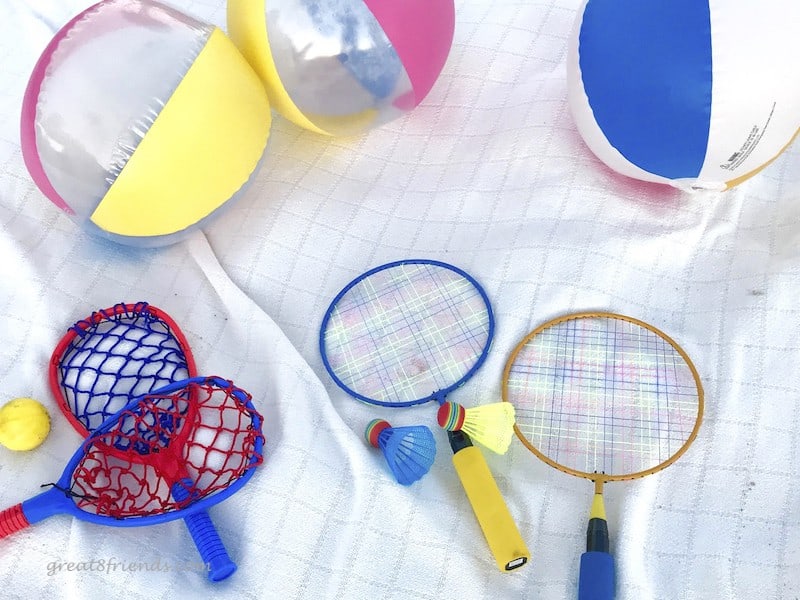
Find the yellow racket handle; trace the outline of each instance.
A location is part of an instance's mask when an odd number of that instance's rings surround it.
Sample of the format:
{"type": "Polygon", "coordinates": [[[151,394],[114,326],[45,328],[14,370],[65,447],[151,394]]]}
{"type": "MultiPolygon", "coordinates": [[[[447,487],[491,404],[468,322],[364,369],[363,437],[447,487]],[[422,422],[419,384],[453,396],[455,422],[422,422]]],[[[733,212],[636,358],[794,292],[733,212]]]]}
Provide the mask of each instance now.
{"type": "Polygon", "coordinates": [[[470,445],[456,451],[453,456],[453,463],[498,567],[502,571],[510,571],[526,564],[531,556],[510,513],[490,470],[479,448],[470,445]]]}

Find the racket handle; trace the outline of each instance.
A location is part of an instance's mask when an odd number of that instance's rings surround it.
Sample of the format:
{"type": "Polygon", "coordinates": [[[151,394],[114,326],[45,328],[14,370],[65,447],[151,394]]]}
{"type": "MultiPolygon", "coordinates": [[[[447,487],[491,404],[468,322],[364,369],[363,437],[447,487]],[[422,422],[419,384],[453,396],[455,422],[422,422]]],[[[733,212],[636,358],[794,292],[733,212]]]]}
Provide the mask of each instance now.
{"type": "MultiPolygon", "coordinates": [[[[208,580],[215,582],[222,581],[234,573],[238,566],[231,560],[217,531],[207,512],[202,511],[186,516],[184,521],[199,553],[208,570],[208,580]]],[[[173,486],[172,495],[179,502],[188,498],[189,494],[187,489],[180,483],[173,486]]]]}
{"type": "Polygon", "coordinates": [[[199,512],[188,516],[184,520],[204,563],[208,566],[208,579],[215,582],[226,579],[236,571],[237,566],[230,558],[207,512],[199,512]]]}
{"type": "Polygon", "coordinates": [[[451,446],[454,452],[453,461],[456,471],[498,567],[502,571],[510,571],[526,564],[530,557],[529,551],[510,513],[493,476],[479,448],[472,445],[468,436],[461,431],[448,432],[451,446]]]}
{"type": "Polygon", "coordinates": [[[600,551],[590,551],[582,554],[581,558],[578,591],[578,600],[613,600],[615,593],[615,577],[613,556],[609,553],[600,551]]]}
{"type": "Polygon", "coordinates": [[[613,600],[615,593],[615,571],[613,558],[610,552],[610,542],[607,522],[605,516],[605,509],[601,489],[597,490],[594,496],[587,531],[586,552],[581,556],[578,589],[578,600],[613,600]]]}
{"type": "Polygon", "coordinates": [[[30,526],[29,522],[23,511],[21,503],[0,512],[0,539],[22,530],[30,526]]]}

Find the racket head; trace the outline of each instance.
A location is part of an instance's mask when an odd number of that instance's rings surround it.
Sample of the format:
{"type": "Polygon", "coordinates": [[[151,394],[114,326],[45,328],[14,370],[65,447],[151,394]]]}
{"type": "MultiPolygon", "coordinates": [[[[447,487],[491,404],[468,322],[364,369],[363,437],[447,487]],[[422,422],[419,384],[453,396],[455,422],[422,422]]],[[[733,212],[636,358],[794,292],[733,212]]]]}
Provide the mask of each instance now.
{"type": "Polygon", "coordinates": [[[542,324],[526,336],[511,353],[504,368],[502,387],[503,400],[514,404],[516,413],[515,433],[522,443],[541,460],[560,471],[594,481],[600,490],[604,482],[633,479],[660,471],[677,460],[694,441],[701,425],[704,407],[704,392],[698,372],[688,355],[674,340],[650,324],[628,316],[606,312],[585,312],[562,316],[542,324]]]}
{"type": "Polygon", "coordinates": [[[478,282],[465,271],[443,262],[424,259],[411,259],[387,263],[369,270],[346,285],[335,297],[326,311],[320,329],[319,346],[323,364],[335,383],[353,397],[369,404],[390,407],[402,407],[422,404],[434,399],[443,401],[444,396],[467,381],[485,361],[494,335],[494,317],[488,297],[478,282]]]}
{"type": "Polygon", "coordinates": [[[51,514],[66,512],[84,521],[113,526],[144,526],[186,517],[223,501],[247,483],[263,460],[263,418],[253,405],[249,394],[231,382],[218,377],[196,377],[176,382],[133,400],[119,412],[109,418],[81,444],[71,458],[55,486],[61,492],[51,514]],[[165,473],[160,465],[153,466],[174,441],[179,447],[173,449],[184,463],[171,473],[165,473]],[[186,473],[192,478],[192,487],[182,500],[174,499],[172,489],[186,473]],[[154,456],[153,463],[147,460],[148,455],[154,456]],[[64,495],[72,501],[64,503],[64,495]]]}
{"type": "Polygon", "coordinates": [[[175,382],[197,376],[195,361],[185,336],[173,319],[164,311],[145,302],[132,303],[120,303],[108,308],[98,310],[71,326],[57,344],[51,356],[48,375],[49,385],[61,411],[78,433],[85,437],[96,429],[110,416],[127,405],[132,399],[175,382]]]}

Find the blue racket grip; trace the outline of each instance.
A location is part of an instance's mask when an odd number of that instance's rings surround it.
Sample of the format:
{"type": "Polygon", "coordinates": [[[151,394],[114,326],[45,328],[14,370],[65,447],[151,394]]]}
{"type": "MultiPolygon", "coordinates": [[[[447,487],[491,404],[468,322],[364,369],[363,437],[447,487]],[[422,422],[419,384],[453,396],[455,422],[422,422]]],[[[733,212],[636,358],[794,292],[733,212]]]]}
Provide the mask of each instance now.
{"type": "Polygon", "coordinates": [[[615,577],[613,557],[610,553],[610,543],[607,523],[601,494],[596,494],[593,505],[592,516],[589,521],[587,529],[587,535],[586,552],[581,556],[578,595],[578,600],[613,600],[615,593],[615,577]]]}
{"type": "MultiPolygon", "coordinates": [[[[213,582],[221,581],[233,574],[238,567],[230,558],[207,512],[203,511],[189,515],[183,519],[187,527],[201,557],[208,570],[208,579],[213,582]]],[[[189,491],[179,482],[172,488],[172,495],[179,502],[189,497],[189,491]]]]}
{"type": "Polygon", "coordinates": [[[230,558],[207,512],[199,512],[188,516],[184,520],[204,563],[208,569],[208,579],[214,582],[224,580],[236,571],[237,566],[230,558]]]}
{"type": "Polygon", "coordinates": [[[582,554],[580,564],[580,571],[578,589],[578,600],[613,600],[615,593],[615,574],[613,557],[610,553],[599,551],[590,551],[582,554]]]}

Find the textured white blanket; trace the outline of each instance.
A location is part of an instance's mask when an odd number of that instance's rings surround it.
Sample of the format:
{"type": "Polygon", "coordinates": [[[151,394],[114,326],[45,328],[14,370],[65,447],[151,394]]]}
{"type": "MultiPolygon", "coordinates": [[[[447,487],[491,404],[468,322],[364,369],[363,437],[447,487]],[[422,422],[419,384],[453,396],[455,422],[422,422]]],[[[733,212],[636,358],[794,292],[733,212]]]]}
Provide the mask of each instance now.
{"type": "MultiPolygon", "coordinates": [[[[36,189],[22,163],[18,113],[30,69],[55,30],[90,3],[82,0],[0,0],[0,401],[31,395],[49,407],[54,427],[43,447],[25,454],[0,448],[0,505],[12,506],[56,479],[80,439],[57,410],[46,384],[47,360],[66,327],[92,310],[122,301],[147,301],[169,312],[186,332],[202,373],[225,376],[251,392],[266,421],[266,461],[243,491],[209,511],[240,570],[220,585],[180,566],[198,559],[182,523],[130,529],[106,528],[58,516],[0,542],[0,587],[4,598],[140,599],[198,597],[241,598],[426,598],[574,598],[592,485],[544,466],[515,440],[508,455],[486,457],[533,556],[530,565],[509,574],[498,572],[463,493],[430,405],[395,413],[358,404],[333,384],[323,367],[318,349],[319,324],[333,295],[357,274],[390,260],[421,257],[447,261],[472,273],[492,297],[498,325],[491,355],[473,380],[450,398],[469,406],[499,399],[502,367],[515,343],[536,324],[570,311],[596,309],[625,313],[650,322],[677,340],[695,361],[706,389],[706,417],[695,445],[678,462],[656,476],[606,486],[608,519],[618,571],[618,598],[625,600],[796,598],[800,592],[800,356],[800,147],[796,145],[762,173],[731,192],[691,195],[622,178],[601,165],[583,144],[566,109],[565,54],[577,0],[459,0],[454,48],[442,75],[423,105],[405,118],[356,139],[327,139],[276,118],[264,166],[243,198],[205,231],[178,245],[156,250],[137,250],[100,242],[83,233],[36,189]],[[440,451],[430,475],[407,489],[394,483],[380,455],[362,440],[363,425],[372,417],[390,417],[394,424],[426,424],[435,430],[440,451]],[[170,566],[172,571],[131,572],[131,562],[170,566]]],[[[224,0],[172,0],[171,5],[224,27],[224,0]]]]}

